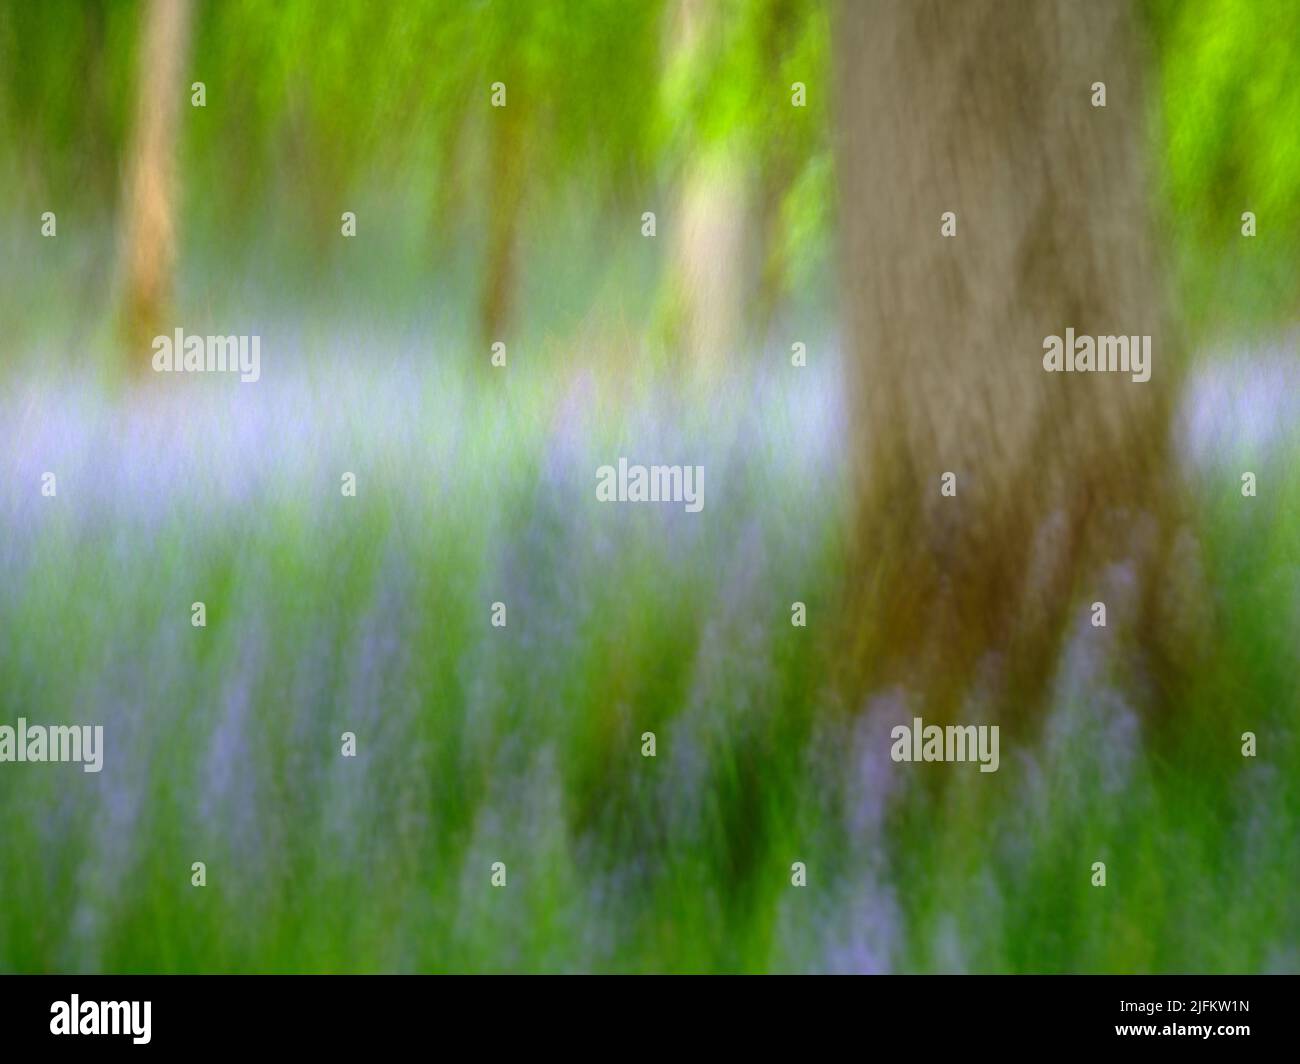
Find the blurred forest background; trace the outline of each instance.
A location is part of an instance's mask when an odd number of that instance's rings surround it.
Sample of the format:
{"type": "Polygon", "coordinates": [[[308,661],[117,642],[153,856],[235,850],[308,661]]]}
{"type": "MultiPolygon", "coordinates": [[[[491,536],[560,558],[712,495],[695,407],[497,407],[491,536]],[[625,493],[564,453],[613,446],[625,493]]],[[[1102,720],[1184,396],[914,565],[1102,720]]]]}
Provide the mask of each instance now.
{"type": "MultiPolygon", "coordinates": [[[[1149,0],[1132,9],[1145,60],[1142,115],[1112,96],[1108,115],[1142,140],[1161,272],[1150,284],[1169,305],[1187,356],[1169,420],[1175,479],[1186,484],[1198,576],[1182,610],[1207,640],[1181,652],[1177,740],[1153,736],[1140,692],[1062,620],[1043,668],[1037,728],[1005,737],[1001,772],[927,789],[887,758],[889,724],[911,716],[904,688],[843,677],[843,625],[879,637],[844,598],[875,546],[854,471],[853,277],[844,275],[845,140],[871,137],[861,110],[836,97],[852,20],[825,0],[659,0],[348,2],[0,2],[0,722],[104,723],[109,748],[99,776],[67,766],[0,765],[0,970],[1252,971],[1300,969],[1300,697],[1294,671],[1300,636],[1300,415],[1295,324],[1300,307],[1300,6],[1286,0],[1149,0]],[[181,326],[189,333],[261,335],[261,382],[152,377],[148,338],[181,326]],[[594,505],[594,468],[617,459],[706,466],[706,511],[594,505]],[[1258,760],[1240,757],[1243,727],[1261,736],[1258,760]],[[358,734],[357,759],[339,757],[341,732],[358,734]],[[789,624],[794,600],[808,603],[809,628],[789,624]],[[1109,886],[1090,886],[1092,862],[1108,862],[1109,886]],[[488,885],[494,860],[510,869],[505,890],[488,885]],[[1240,495],[1245,469],[1259,475],[1259,498],[1240,495]],[[510,609],[505,630],[488,625],[495,600],[510,609]],[[58,473],[58,497],[40,496],[42,472],[58,473]],[[195,600],[207,602],[208,628],[189,626],[195,600]],[[191,862],[206,862],[208,887],[190,886],[191,862]],[[790,887],[794,861],[808,864],[808,888],[790,887]],[[357,498],[340,496],[342,472],[357,473],[357,498]],[[641,757],[643,732],[657,733],[657,757],[641,757]]],[[[1109,565],[1096,582],[1124,601],[1124,566],[1109,565]]]]}
{"type": "Polygon", "coordinates": [[[189,11],[164,25],[183,72],[167,89],[181,113],[172,125],[178,289],[197,303],[267,290],[329,306],[334,299],[456,305],[476,333],[508,341],[528,314],[542,315],[548,329],[574,328],[597,302],[638,322],[649,313],[663,329],[683,328],[682,292],[654,292],[662,255],[640,236],[642,211],[653,210],[664,220],[687,215],[700,238],[752,228],[753,284],[771,307],[795,288],[809,289],[825,247],[832,176],[827,141],[826,85],[814,83],[806,110],[791,107],[790,83],[826,72],[827,12],[806,0],[754,4],[628,3],[594,0],[576,4],[425,3],[384,5],[287,3],[7,5],[3,26],[5,157],[14,226],[27,210],[68,204],[62,221],[98,235],[94,250],[81,242],[79,266],[97,297],[116,292],[113,236],[130,227],[120,208],[128,199],[134,113],[159,90],[141,75],[148,12],[189,11]],[[358,214],[360,240],[348,245],[338,240],[342,210],[358,214]],[[193,81],[207,84],[206,108],[189,109],[193,81]],[[491,85],[506,85],[508,107],[490,109],[491,85]]]}
{"type": "MultiPolygon", "coordinates": [[[[666,223],[689,217],[697,237],[743,230],[748,295],[771,313],[787,297],[834,286],[824,272],[835,214],[828,91],[830,11],[815,0],[585,2],[573,4],[418,3],[385,5],[193,1],[176,29],[175,210],[181,294],[201,304],[231,291],[321,296],[455,302],[496,339],[519,328],[519,314],[544,314],[550,328],[572,327],[601,296],[637,321],[652,312],[671,317],[650,283],[673,259],[638,237],[641,211],[656,210],[666,223]],[[343,209],[360,217],[360,247],[337,240],[343,209]],[[484,105],[495,82],[505,82],[513,105],[499,115],[484,105]],[[206,84],[206,107],[187,109],[195,80],[206,84]],[[806,109],[791,107],[791,84],[808,85],[806,109]],[[354,267],[368,247],[377,261],[354,267]]],[[[1297,16],[1290,4],[1262,0],[1229,10],[1210,0],[1150,1],[1141,8],[1158,50],[1152,107],[1158,112],[1159,207],[1180,251],[1185,311],[1199,321],[1290,320],[1297,302],[1290,250],[1300,220],[1295,129],[1300,93],[1292,75],[1297,16]],[[1225,205],[1241,205],[1269,221],[1248,249],[1225,205]]],[[[80,236],[67,255],[83,279],[80,310],[101,312],[112,293],[138,96],[158,89],[140,77],[148,4],[53,0],[4,5],[0,36],[5,244],[19,261],[52,254],[29,221],[50,209],[80,236]]],[[[16,271],[5,286],[6,319],[21,332],[40,323],[23,309],[43,283],[39,271],[16,271]]],[[[745,320],[759,330],[767,320],[755,310],[745,320]]]]}

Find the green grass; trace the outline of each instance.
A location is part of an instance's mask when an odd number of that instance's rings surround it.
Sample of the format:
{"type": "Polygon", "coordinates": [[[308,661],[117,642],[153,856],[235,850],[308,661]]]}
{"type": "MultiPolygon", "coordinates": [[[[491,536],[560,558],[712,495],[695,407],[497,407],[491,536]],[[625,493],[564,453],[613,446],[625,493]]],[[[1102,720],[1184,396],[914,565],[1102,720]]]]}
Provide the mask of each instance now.
{"type": "MultiPolygon", "coordinates": [[[[700,518],[588,501],[594,465],[648,437],[613,416],[588,417],[570,441],[552,393],[485,393],[423,375],[413,385],[429,416],[424,425],[359,404],[307,451],[225,452],[193,429],[162,496],[115,473],[126,453],[82,454],[54,501],[8,495],[13,524],[0,603],[1,718],[106,723],[106,769],[96,777],[69,766],[6,765],[0,773],[0,968],[17,971],[769,971],[773,970],[1250,971],[1300,967],[1297,697],[1297,486],[1294,454],[1262,470],[1263,497],[1242,501],[1233,472],[1198,480],[1198,531],[1216,624],[1178,740],[1158,747],[1106,732],[1105,686],[1061,690],[1047,738],[1005,751],[999,774],[962,776],[939,794],[918,788],[886,759],[871,716],[831,703],[831,622],[841,561],[839,479],[813,479],[796,442],[810,427],[777,418],[755,430],[738,415],[683,407],[684,435],[740,460],[714,477],[700,518]],[[357,499],[340,498],[337,477],[348,453],[360,473],[357,499]],[[1259,758],[1240,757],[1240,721],[1259,735],[1259,758]],[[789,602],[808,602],[810,628],[790,627],[789,602]],[[222,479],[223,460],[247,462],[255,477],[222,479]],[[192,600],[207,602],[208,628],[189,626],[192,600]],[[340,757],[341,732],[357,732],[359,757],[340,757]],[[505,600],[509,627],[492,629],[488,608],[505,600]],[[790,886],[791,862],[807,863],[809,887],[790,886]],[[1107,887],[1089,885],[1093,860],[1107,862],[1107,887]],[[657,733],[658,757],[640,756],[642,732],[657,733]],[[508,887],[488,885],[496,860],[507,863],[508,887]],[[207,862],[208,886],[189,885],[195,860],[207,862]]],[[[299,414],[308,419],[340,396],[320,395],[299,414]]]]}

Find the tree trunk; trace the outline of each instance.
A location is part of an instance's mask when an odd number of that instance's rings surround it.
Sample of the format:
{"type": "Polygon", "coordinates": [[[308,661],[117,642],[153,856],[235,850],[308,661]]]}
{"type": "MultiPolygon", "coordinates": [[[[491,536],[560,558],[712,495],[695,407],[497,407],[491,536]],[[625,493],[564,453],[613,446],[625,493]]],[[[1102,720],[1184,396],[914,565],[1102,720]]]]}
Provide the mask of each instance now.
{"type": "MultiPolygon", "coordinates": [[[[750,219],[743,151],[733,137],[721,136],[711,141],[693,130],[671,212],[657,220],[670,241],[670,269],[667,292],[670,341],[678,350],[692,379],[705,389],[715,383],[730,360],[732,350],[741,337],[745,285],[744,266],[748,251],[746,231],[750,219]]],[[[666,66],[692,82],[703,76],[714,59],[727,10],[712,0],[678,0],[666,9],[668,22],[666,66]]]]}
{"type": "Polygon", "coordinates": [[[137,99],[128,184],[126,193],[122,261],[122,332],[130,354],[130,366],[137,371],[149,366],[149,340],[160,330],[171,325],[162,321],[169,305],[176,252],[176,183],[174,171],[179,111],[188,93],[182,79],[189,39],[190,0],[152,0],[145,10],[143,32],[138,60],[137,99]]]}
{"type": "Polygon", "coordinates": [[[744,175],[734,152],[725,144],[712,149],[703,149],[688,167],[670,224],[672,228],[672,267],[681,316],[680,342],[697,379],[705,383],[715,380],[732,359],[733,349],[742,336],[747,210],[744,175]]]}
{"type": "Polygon", "coordinates": [[[522,108],[529,105],[520,89],[520,79],[512,76],[507,83],[507,91],[517,93],[512,101],[508,96],[506,107],[491,110],[489,133],[490,152],[489,165],[492,184],[485,265],[480,295],[479,316],[480,339],[485,348],[494,342],[511,340],[518,294],[518,260],[526,185],[527,145],[522,108]]]}
{"type": "Polygon", "coordinates": [[[1138,652],[1127,675],[1157,699],[1170,669],[1161,569],[1176,526],[1167,444],[1178,354],[1164,322],[1147,213],[1139,35],[1130,5],[1119,0],[845,0],[834,33],[845,337],[856,488],[845,646],[852,700],[897,683],[921,699],[927,717],[953,718],[975,685],[1014,721],[1040,701],[1071,618],[1118,586],[1108,620],[1138,652]],[[1044,340],[1071,327],[1077,335],[1151,335],[1151,378],[1144,384],[1118,372],[1048,373],[1043,366],[1044,340]],[[941,236],[941,214],[956,212],[956,236],[941,236]],[[1093,83],[1105,82],[1107,106],[1092,106],[1093,83]],[[955,473],[956,497],[940,494],[943,474],[955,473]]]}
{"type": "MultiPolygon", "coordinates": [[[[761,342],[765,340],[780,309],[788,280],[789,264],[786,260],[787,221],[783,215],[784,206],[807,155],[795,137],[780,134],[764,138],[754,213],[759,273],[752,305],[755,335],[761,342]]],[[[764,14],[760,51],[762,68],[783,97],[790,89],[779,77],[785,55],[798,33],[798,18],[792,0],[771,0],[764,14]]],[[[806,115],[806,111],[791,109],[791,114],[806,115]]]]}

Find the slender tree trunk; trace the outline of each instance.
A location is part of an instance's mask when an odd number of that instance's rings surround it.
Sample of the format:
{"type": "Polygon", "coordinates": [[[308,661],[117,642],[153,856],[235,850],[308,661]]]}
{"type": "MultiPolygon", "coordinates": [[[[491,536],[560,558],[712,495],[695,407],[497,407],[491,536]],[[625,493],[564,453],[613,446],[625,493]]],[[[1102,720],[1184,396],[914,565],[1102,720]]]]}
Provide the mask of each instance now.
{"type": "Polygon", "coordinates": [[[525,194],[526,143],[523,108],[527,105],[516,76],[507,81],[508,91],[516,93],[514,100],[507,99],[507,106],[492,110],[489,117],[490,171],[492,184],[485,269],[480,296],[479,319],[482,342],[487,345],[497,341],[506,341],[515,316],[518,288],[518,255],[525,194]]]}
{"type": "MultiPolygon", "coordinates": [[[[697,380],[706,385],[720,373],[740,336],[745,283],[746,230],[750,221],[745,173],[738,145],[724,137],[711,144],[696,135],[680,180],[677,195],[668,215],[657,218],[661,233],[670,241],[671,272],[667,283],[672,342],[682,353],[697,380]]],[[[683,67],[692,80],[708,61],[701,58],[717,47],[721,21],[727,10],[712,0],[678,0],[668,8],[668,65],[683,67]]]]}
{"type": "Polygon", "coordinates": [[[1130,5],[1120,0],[845,0],[835,29],[843,289],[856,494],[845,650],[854,701],[885,685],[902,684],[934,718],[956,715],[976,684],[1010,715],[1030,713],[1053,670],[1063,632],[1119,571],[1131,574],[1108,616],[1139,649],[1130,674],[1158,699],[1159,677],[1170,674],[1162,568],[1176,527],[1167,441],[1179,354],[1165,322],[1148,224],[1140,44],[1130,5]],[[1044,340],[1071,327],[1080,335],[1152,336],[1151,378],[1142,384],[1121,373],[1047,373],[1043,367],[1044,340]],[[941,236],[941,214],[956,213],[956,236],[941,236]],[[1107,106],[1091,106],[1094,82],[1106,83],[1107,106]],[[955,498],[940,494],[943,474],[955,473],[955,498]]]}
{"type": "Polygon", "coordinates": [[[183,78],[189,41],[190,0],[150,0],[145,10],[137,82],[137,100],[124,213],[122,253],[122,332],[130,353],[130,366],[137,371],[149,365],[149,340],[163,325],[170,300],[176,251],[176,191],[175,163],[179,111],[188,94],[183,78]]]}
{"type": "MultiPolygon", "coordinates": [[[[754,212],[759,274],[752,303],[756,335],[761,339],[767,336],[773,320],[781,308],[789,271],[785,248],[787,233],[783,209],[798,173],[800,163],[807,160],[790,136],[765,137],[754,212]]],[[[778,77],[785,55],[798,35],[797,19],[792,0],[771,0],[764,16],[760,55],[766,75],[783,96],[790,88],[778,77]]]]}
{"type": "Polygon", "coordinates": [[[744,173],[733,151],[724,144],[693,159],[683,180],[674,216],[667,220],[672,230],[673,266],[682,315],[681,342],[698,375],[711,380],[727,364],[742,333],[747,216],[744,173]]]}

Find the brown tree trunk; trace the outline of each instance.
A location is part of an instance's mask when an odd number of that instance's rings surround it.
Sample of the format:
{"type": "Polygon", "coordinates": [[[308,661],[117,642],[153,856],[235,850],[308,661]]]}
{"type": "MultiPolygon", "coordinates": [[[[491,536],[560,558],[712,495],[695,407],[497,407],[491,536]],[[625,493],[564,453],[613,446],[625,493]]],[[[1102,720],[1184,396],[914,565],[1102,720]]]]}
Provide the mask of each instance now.
{"type": "Polygon", "coordinates": [[[518,76],[507,80],[507,91],[517,93],[504,107],[492,109],[489,116],[490,172],[492,191],[489,207],[488,236],[479,310],[480,339],[485,346],[497,341],[507,341],[515,318],[518,289],[518,260],[526,187],[525,177],[527,141],[522,108],[527,106],[518,76]]]}
{"type": "Polygon", "coordinates": [[[176,253],[176,198],[175,159],[179,111],[189,93],[183,79],[189,40],[190,0],[151,0],[146,8],[138,62],[137,101],[123,224],[121,319],[123,337],[130,352],[130,367],[138,371],[149,367],[151,337],[172,324],[163,320],[169,306],[176,253]]]}
{"type": "Polygon", "coordinates": [[[1148,680],[1169,674],[1161,568],[1176,527],[1167,443],[1178,356],[1165,321],[1148,223],[1140,36],[1129,4],[1119,0],[845,0],[834,33],[845,337],[856,492],[845,646],[854,703],[885,685],[903,684],[936,720],[958,714],[975,684],[1011,717],[1031,713],[1053,671],[1064,630],[1121,571],[1131,573],[1107,618],[1139,650],[1129,677],[1148,680]],[[1046,373],[1044,340],[1071,327],[1080,335],[1151,335],[1151,378],[1142,384],[1123,373],[1046,373]],[[941,214],[957,214],[956,236],[941,237],[941,214]],[[1107,107],[1091,106],[1094,82],[1106,83],[1107,107]],[[941,496],[941,477],[956,473],[956,497],[941,496]]]}

